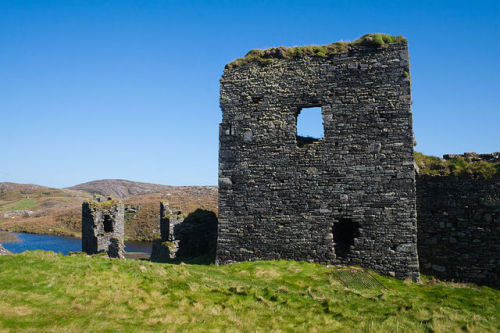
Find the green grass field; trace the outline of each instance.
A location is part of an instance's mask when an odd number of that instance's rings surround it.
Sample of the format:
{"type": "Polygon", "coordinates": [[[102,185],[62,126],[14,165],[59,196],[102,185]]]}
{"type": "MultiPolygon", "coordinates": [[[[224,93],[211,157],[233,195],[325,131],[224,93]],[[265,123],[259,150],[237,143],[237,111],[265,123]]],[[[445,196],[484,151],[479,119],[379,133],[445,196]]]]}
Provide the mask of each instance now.
{"type": "Polygon", "coordinates": [[[39,205],[40,204],[33,199],[31,198],[29,199],[23,199],[19,201],[7,204],[6,204],[2,207],[1,208],[2,211],[7,211],[24,210],[29,209],[33,207],[35,207],[39,205]]]}
{"type": "MultiPolygon", "coordinates": [[[[355,332],[471,332],[500,331],[500,291],[491,288],[438,282],[430,280],[420,284],[373,275],[376,280],[372,287],[355,283],[344,285],[337,269],[314,264],[284,261],[268,262],[249,262],[217,267],[205,265],[187,264],[174,265],[135,260],[113,260],[102,257],[64,256],[48,252],[38,251],[0,257],[0,331],[64,331],[68,332],[125,331],[297,331],[320,332],[340,331],[355,332]],[[378,286],[379,281],[386,287],[378,286]]],[[[372,277],[360,271],[359,277],[372,277]]]]}

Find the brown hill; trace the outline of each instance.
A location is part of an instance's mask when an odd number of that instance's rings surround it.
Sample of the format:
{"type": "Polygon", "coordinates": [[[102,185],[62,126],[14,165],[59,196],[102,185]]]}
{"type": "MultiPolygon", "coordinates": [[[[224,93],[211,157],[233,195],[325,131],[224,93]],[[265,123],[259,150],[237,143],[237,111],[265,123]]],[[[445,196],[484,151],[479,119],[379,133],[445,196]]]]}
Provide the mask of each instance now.
{"type": "Polygon", "coordinates": [[[93,194],[98,194],[106,196],[111,196],[122,199],[122,200],[134,196],[160,193],[165,194],[172,190],[174,186],[163,185],[147,183],[137,182],[127,180],[115,179],[107,179],[103,180],[98,180],[75,185],[67,189],[83,191],[93,194]]]}
{"type": "Polygon", "coordinates": [[[74,204],[79,204],[84,200],[90,198],[90,194],[85,192],[66,189],[51,188],[43,186],[30,184],[21,184],[4,182],[0,184],[0,212],[13,212],[21,210],[32,211],[37,211],[49,208],[59,208],[74,204]]]}
{"type": "Polygon", "coordinates": [[[45,189],[48,187],[32,184],[22,184],[7,182],[0,182],[0,193],[5,193],[8,191],[19,191],[17,192],[24,191],[29,191],[39,189],[45,189]]]}

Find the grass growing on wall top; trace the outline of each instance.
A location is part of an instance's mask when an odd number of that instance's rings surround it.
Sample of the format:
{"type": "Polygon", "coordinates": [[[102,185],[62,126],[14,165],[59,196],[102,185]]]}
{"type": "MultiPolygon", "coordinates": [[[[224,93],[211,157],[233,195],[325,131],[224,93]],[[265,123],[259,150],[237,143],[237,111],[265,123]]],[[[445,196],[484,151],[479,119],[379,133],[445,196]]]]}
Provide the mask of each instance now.
{"type": "Polygon", "coordinates": [[[329,55],[347,52],[349,45],[361,45],[373,47],[384,47],[388,44],[395,43],[406,42],[405,38],[401,36],[395,36],[378,33],[367,34],[352,42],[347,42],[341,41],[325,45],[318,46],[316,45],[292,47],[287,47],[281,46],[264,50],[258,49],[254,49],[248,52],[245,56],[234,61],[226,65],[227,69],[235,68],[253,62],[259,63],[261,65],[265,66],[271,64],[273,60],[278,59],[309,57],[326,57],[329,55]]]}
{"type": "Polygon", "coordinates": [[[419,175],[444,176],[448,176],[469,177],[483,179],[490,179],[494,177],[498,177],[500,174],[500,163],[496,162],[478,161],[473,161],[469,158],[459,157],[447,160],[438,157],[425,155],[415,151],[415,161],[419,169],[419,175]]]}
{"type": "Polygon", "coordinates": [[[108,210],[117,205],[122,204],[122,203],[119,199],[113,198],[109,197],[111,198],[104,198],[106,199],[102,201],[90,200],[86,200],[86,203],[88,203],[90,207],[96,208],[99,209],[103,209],[108,210]]]}
{"type": "Polygon", "coordinates": [[[107,258],[79,256],[63,256],[48,252],[38,251],[0,257],[0,331],[167,331],[298,331],[321,332],[341,331],[356,332],[447,332],[451,331],[494,332],[500,330],[499,303],[500,291],[489,288],[430,281],[420,284],[375,275],[376,279],[385,285],[386,289],[366,289],[355,287],[346,287],[333,275],[333,268],[315,264],[286,261],[262,262],[248,262],[222,266],[161,264],[134,260],[112,260],[107,258]]]}
{"type": "Polygon", "coordinates": [[[404,42],[408,41],[404,37],[400,36],[395,36],[386,34],[378,33],[373,33],[369,34],[366,34],[357,40],[351,43],[357,45],[362,45],[371,46],[382,47],[387,44],[404,42]]]}

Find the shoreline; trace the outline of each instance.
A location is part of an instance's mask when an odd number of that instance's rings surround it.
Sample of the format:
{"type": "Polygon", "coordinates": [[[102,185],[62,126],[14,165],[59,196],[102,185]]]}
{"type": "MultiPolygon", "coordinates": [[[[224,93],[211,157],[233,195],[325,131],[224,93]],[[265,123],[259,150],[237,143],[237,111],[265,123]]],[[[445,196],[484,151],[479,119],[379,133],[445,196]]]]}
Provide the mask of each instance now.
{"type": "Polygon", "coordinates": [[[57,236],[64,237],[77,238],[81,239],[81,235],[79,236],[78,237],[76,233],[68,232],[69,233],[61,232],[55,232],[51,233],[50,231],[41,233],[32,231],[22,230],[2,229],[0,227],[0,233],[18,233],[27,234],[38,235],[57,236]]]}
{"type": "MultiPolygon", "coordinates": [[[[40,233],[42,232],[28,231],[23,229],[19,230],[13,229],[2,229],[0,226],[0,234],[5,233],[11,233],[9,234],[18,233],[24,234],[41,235],[54,236],[67,237],[72,238],[81,239],[81,233],[71,232],[58,231],[54,232],[50,232],[50,230],[46,232],[40,233]]],[[[127,242],[152,242],[155,240],[153,239],[132,239],[125,237],[124,241],[127,242]]],[[[2,241],[2,239],[0,236],[0,243],[5,242],[7,241],[2,241]]]]}
{"type": "Polygon", "coordinates": [[[0,230],[0,244],[5,243],[17,243],[21,241],[17,235],[11,232],[7,231],[0,230]]]}

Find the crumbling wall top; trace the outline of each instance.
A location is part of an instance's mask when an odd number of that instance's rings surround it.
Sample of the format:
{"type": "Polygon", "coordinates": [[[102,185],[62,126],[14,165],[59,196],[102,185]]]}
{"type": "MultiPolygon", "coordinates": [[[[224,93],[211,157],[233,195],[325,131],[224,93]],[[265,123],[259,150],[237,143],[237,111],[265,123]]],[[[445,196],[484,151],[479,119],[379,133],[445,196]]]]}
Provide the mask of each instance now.
{"type": "Polygon", "coordinates": [[[121,206],[122,202],[118,199],[116,199],[110,196],[105,197],[103,196],[95,195],[92,200],[85,200],[84,203],[90,207],[88,208],[92,208],[105,209],[103,210],[109,209],[116,205],[120,204],[121,206]]]}
{"type": "Polygon", "coordinates": [[[264,66],[271,64],[275,59],[285,59],[289,58],[294,59],[305,57],[316,57],[325,58],[331,55],[347,52],[351,46],[362,46],[374,48],[380,48],[387,47],[388,44],[397,43],[408,43],[404,37],[378,33],[366,34],[354,41],[350,42],[342,41],[320,46],[316,45],[292,47],[286,47],[282,46],[263,50],[259,49],[254,49],[250,51],[243,57],[237,59],[226,65],[226,69],[232,69],[254,62],[264,66]]]}

